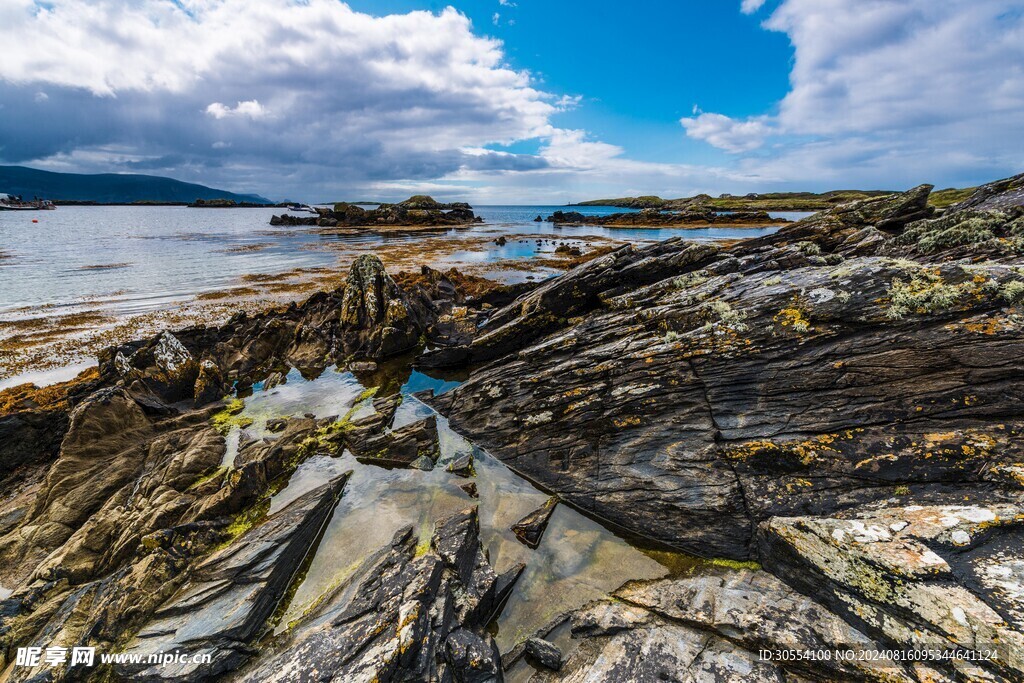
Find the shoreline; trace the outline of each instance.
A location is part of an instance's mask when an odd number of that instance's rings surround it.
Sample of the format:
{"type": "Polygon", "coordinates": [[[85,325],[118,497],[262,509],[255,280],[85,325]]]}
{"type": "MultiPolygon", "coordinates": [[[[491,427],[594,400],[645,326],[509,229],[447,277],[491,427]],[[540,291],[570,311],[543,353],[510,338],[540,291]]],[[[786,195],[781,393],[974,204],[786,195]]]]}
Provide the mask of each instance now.
{"type": "MultiPolygon", "coordinates": [[[[424,264],[443,271],[454,267],[463,273],[505,284],[542,280],[588,260],[554,252],[556,246],[563,243],[581,247],[587,254],[628,243],[599,236],[555,238],[540,234],[495,232],[484,236],[446,236],[413,230],[411,240],[391,243],[354,244],[328,241],[316,247],[338,254],[332,265],[295,268],[274,273],[257,272],[243,275],[227,286],[197,292],[153,310],[121,315],[105,308],[106,302],[99,300],[77,303],[83,310],[60,313],[42,306],[17,311],[18,317],[0,321],[0,391],[29,382],[38,377],[58,376],[51,384],[70,379],[66,374],[69,368],[85,368],[94,363],[96,355],[105,348],[134,339],[147,337],[166,329],[176,329],[198,324],[222,324],[240,311],[251,315],[303,301],[318,292],[331,291],[341,285],[350,264],[362,253],[377,253],[390,273],[417,272],[424,264]],[[492,247],[496,237],[536,248],[541,241],[547,249],[526,257],[474,261],[473,256],[492,247]]],[[[312,228],[312,234],[335,230],[330,228],[312,228]]],[[[454,228],[445,225],[444,234],[454,228]]],[[[390,235],[398,236],[398,227],[390,235]]]]}

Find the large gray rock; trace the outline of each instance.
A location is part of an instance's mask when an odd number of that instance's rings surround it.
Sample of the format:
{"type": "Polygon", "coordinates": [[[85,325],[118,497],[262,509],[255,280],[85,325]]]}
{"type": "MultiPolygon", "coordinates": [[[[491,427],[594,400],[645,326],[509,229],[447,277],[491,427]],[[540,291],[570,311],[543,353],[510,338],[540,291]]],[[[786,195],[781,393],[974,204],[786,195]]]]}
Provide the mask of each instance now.
{"type": "Polygon", "coordinates": [[[340,311],[340,345],[345,354],[371,358],[382,358],[409,350],[417,344],[426,327],[424,313],[413,306],[403,291],[386,272],[379,258],[372,255],[360,255],[353,264],[346,283],[340,311]]]}
{"type": "Polygon", "coordinates": [[[846,259],[835,252],[849,237],[869,228],[886,244],[896,238],[874,226],[896,231],[926,212],[927,187],[837,208],[763,239],[747,241],[725,250],[668,242],[635,253],[616,252],[553,280],[494,315],[470,347],[500,354],[457,388],[431,400],[455,428],[571,504],[655,540],[704,555],[752,558],[755,526],[768,517],[831,513],[902,493],[923,501],[949,497],[981,502],[1020,485],[994,475],[1024,463],[1017,432],[1024,393],[1024,338],[1017,303],[1024,281],[1014,262],[926,264],[865,253],[846,259]]]}
{"type": "Polygon", "coordinates": [[[560,681],[616,682],[621,681],[734,682],[807,680],[916,681],[904,665],[870,661],[845,662],[823,657],[817,661],[761,657],[761,651],[814,652],[854,649],[868,651],[880,649],[879,645],[829,611],[764,572],[748,570],[719,570],[695,577],[630,583],[616,592],[613,599],[596,602],[568,616],[572,639],[565,641],[566,659],[557,671],[539,670],[529,679],[534,683],[560,681]]]}
{"type": "Polygon", "coordinates": [[[764,566],[801,590],[817,598],[872,635],[902,648],[993,652],[997,656],[973,661],[951,660],[948,664],[962,680],[1024,679],[1024,504],[1011,504],[884,507],[862,510],[840,518],[774,518],[762,524],[758,535],[764,566]]]}

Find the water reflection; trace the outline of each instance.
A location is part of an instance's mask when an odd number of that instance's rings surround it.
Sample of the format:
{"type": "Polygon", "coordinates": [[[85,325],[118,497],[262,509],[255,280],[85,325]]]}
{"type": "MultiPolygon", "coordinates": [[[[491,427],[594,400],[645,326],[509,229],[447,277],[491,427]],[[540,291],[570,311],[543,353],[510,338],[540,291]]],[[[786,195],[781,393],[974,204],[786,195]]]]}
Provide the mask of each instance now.
{"type": "MultiPolygon", "coordinates": [[[[283,630],[354,573],[368,557],[387,544],[400,528],[412,524],[423,544],[429,542],[436,521],[472,505],[479,504],[481,540],[496,571],[501,572],[521,562],[528,566],[494,627],[499,646],[505,651],[561,614],[604,596],[630,579],[651,579],[667,575],[672,564],[680,564],[675,554],[653,555],[643,552],[597,522],[562,504],[557,508],[539,547],[533,551],[517,541],[509,527],[542,504],[549,496],[448,427],[447,419],[437,416],[441,455],[434,471],[388,469],[362,464],[345,451],[339,458],[321,454],[306,459],[271,501],[270,512],[275,513],[304,493],[348,471],[353,471],[344,493],[302,581],[276,628],[283,630]],[[445,471],[445,465],[467,453],[474,456],[478,502],[459,487],[468,481],[445,471]]],[[[372,410],[370,401],[361,398],[368,386],[349,373],[330,369],[314,380],[304,380],[295,370],[288,374],[286,383],[264,391],[258,384],[239,417],[253,420],[246,437],[276,438],[266,430],[266,420],[277,417],[311,414],[318,416],[343,415],[351,409],[372,410]]],[[[459,383],[408,370],[407,364],[404,383],[393,388],[404,396],[391,428],[397,429],[435,413],[412,395],[423,390],[448,391],[459,383]]]]}

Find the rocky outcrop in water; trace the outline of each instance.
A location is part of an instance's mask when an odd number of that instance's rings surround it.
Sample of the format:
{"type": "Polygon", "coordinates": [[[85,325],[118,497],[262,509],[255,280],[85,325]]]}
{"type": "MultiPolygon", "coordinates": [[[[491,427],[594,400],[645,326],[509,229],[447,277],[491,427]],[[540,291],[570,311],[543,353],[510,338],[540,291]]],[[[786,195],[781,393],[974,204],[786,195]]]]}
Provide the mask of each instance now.
{"type": "Polygon", "coordinates": [[[357,205],[345,203],[334,204],[333,209],[317,208],[317,216],[295,216],[287,214],[272,216],[270,224],[276,226],[318,226],[324,228],[344,228],[348,227],[371,228],[377,227],[382,228],[405,227],[415,228],[465,226],[483,221],[474,214],[471,205],[464,203],[442,204],[425,195],[418,195],[396,204],[382,204],[374,209],[365,209],[357,205]]]}

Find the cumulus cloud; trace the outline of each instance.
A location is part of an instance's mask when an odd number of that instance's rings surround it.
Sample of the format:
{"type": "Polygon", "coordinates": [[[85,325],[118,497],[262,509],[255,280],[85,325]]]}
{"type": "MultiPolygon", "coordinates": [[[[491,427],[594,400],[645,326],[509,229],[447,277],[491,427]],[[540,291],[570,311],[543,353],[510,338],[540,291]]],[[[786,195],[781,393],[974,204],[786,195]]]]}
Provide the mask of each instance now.
{"type": "MultiPolygon", "coordinates": [[[[551,128],[550,118],[567,104],[534,87],[529,74],[507,67],[501,42],[475,34],[469,19],[453,9],[377,17],[355,11],[336,0],[281,1],[275,0],[97,0],[54,0],[41,5],[25,0],[6,0],[0,38],[0,107],[0,160],[87,171],[170,164],[165,169],[179,176],[257,189],[271,195],[335,191],[392,178],[437,178],[482,161],[462,149],[507,144],[540,136],[551,128]],[[50,102],[32,97],[45,86],[50,102]]],[[[523,168],[523,159],[498,155],[487,159],[489,167],[523,168]]]]}
{"type": "Polygon", "coordinates": [[[745,14],[751,14],[757,12],[764,4],[766,0],[742,0],[741,11],[745,14]]]}
{"type": "Polygon", "coordinates": [[[232,108],[219,102],[210,103],[205,112],[216,119],[221,119],[234,116],[243,117],[247,117],[251,119],[260,119],[267,115],[266,109],[256,100],[248,100],[250,101],[238,102],[236,107],[232,108]]]}
{"type": "MultiPolygon", "coordinates": [[[[975,182],[1019,171],[1024,162],[1024,43],[1024,1],[1012,0],[783,0],[763,26],[787,34],[795,51],[789,90],[773,114],[737,119],[721,114],[705,114],[681,120],[687,135],[736,154],[758,149],[768,135],[779,137],[771,153],[744,160],[742,167],[796,180],[823,176],[874,179],[877,185],[902,186],[921,179],[939,178],[953,182],[975,182]]],[[[755,11],[761,3],[744,1],[742,11],[755,11]]]]}
{"type": "Polygon", "coordinates": [[[720,114],[710,113],[699,113],[695,116],[680,119],[689,137],[705,141],[714,146],[727,151],[736,153],[748,151],[759,148],[771,131],[764,119],[737,120],[720,114]]]}

